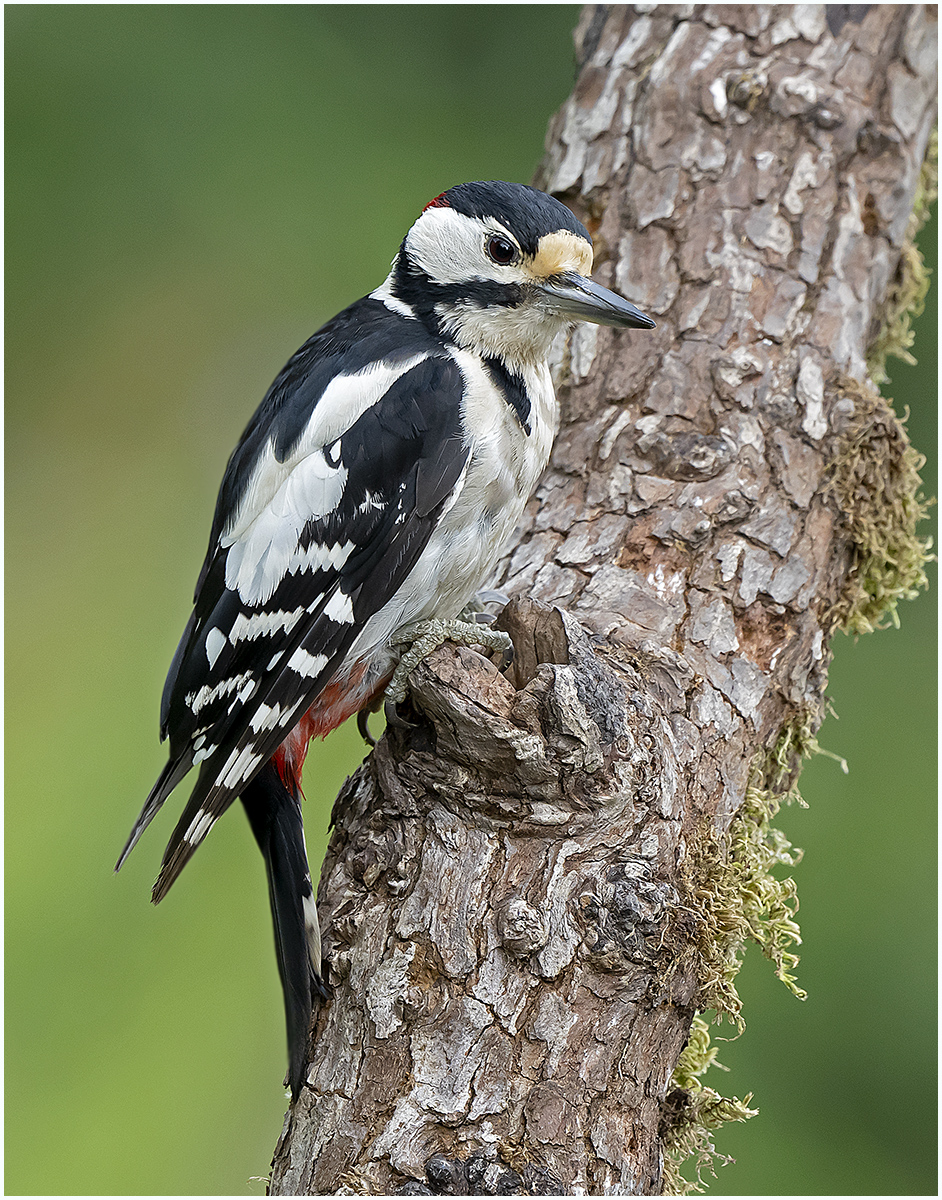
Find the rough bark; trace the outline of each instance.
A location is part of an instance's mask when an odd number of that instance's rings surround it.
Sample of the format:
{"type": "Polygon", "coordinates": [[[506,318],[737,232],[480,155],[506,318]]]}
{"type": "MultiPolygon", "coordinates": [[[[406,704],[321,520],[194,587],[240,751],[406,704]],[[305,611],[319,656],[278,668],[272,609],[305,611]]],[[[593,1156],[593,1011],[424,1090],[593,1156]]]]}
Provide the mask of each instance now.
{"type": "Polygon", "coordinates": [[[473,651],[442,647],[412,677],[413,729],[390,730],[338,798],[319,898],[334,997],[317,1014],[308,1086],[290,1112],[275,1154],[271,1193],[466,1194],[656,1194],[662,1187],[665,1098],[695,1012],[710,1001],[711,953],[697,905],[705,842],[721,845],[761,758],[795,722],[816,729],[826,680],[828,640],[860,569],[859,539],[832,469],[853,442],[863,463],[880,437],[902,438],[870,388],[866,365],[901,257],[934,114],[935,12],[920,6],[635,6],[586,8],[575,36],[581,67],[574,93],[552,124],[539,184],[569,202],[595,238],[597,277],[657,316],[658,330],[640,335],[581,325],[560,365],[563,423],[551,464],[497,583],[520,601],[501,617],[516,641],[515,665],[506,676],[473,651]]]}

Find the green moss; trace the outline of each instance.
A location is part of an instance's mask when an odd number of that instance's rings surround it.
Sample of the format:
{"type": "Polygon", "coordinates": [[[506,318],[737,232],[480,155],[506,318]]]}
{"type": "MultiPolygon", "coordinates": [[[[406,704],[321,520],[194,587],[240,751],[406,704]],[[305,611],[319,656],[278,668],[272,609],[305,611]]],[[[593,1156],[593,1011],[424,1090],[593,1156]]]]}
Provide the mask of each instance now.
{"type": "Polygon", "coordinates": [[[868,349],[867,364],[870,375],[877,385],[887,380],[886,361],[892,355],[910,364],[916,364],[911,350],[914,340],[912,320],[922,313],[930,283],[931,272],[916,244],[917,234],[929,217],[931,206],[938,194],[938,129],[932,133],[922,168],[914,204],[896,273],[888,288],[880,331],[868,349]]]}
{"type": "Polygon", "coordinates": [[[800,1000],[806,997],[792,975],[799,959],[791,947],[800,944],[800,932],[795,917],[798,907],[796,887],[792,878],[777,879],[772,870],[778,866],[794,867],[802,856],[772,823],[782,804],[803,803],[796,787],[801,759],[821,751],[813,734],[818,722],[817,714],[803,709],[787,723],[775,745],[756,759],[743,803],[733,819],[725,838],[706,831],[690,856],[685,912],[695,918],[694,949],[700,964],[699,1009],[712,1009],[742,1029],[741,1004],[735,984],[746,942],[754,941],[774,964],[776,974],[800,1000]]]}
{"type": "MultiPolygon", "coordinates": [[[[700,972],[698,1006],[732,1022],[740,1033],[744,1026],[736,983],[747,941],[754,941],[774,964],[776,975],[798,999],[807,995],[798,985],[794,973],[799,958],[792,948],[801,942],[796,916],[798,905],[796,886],[792,878],[779,879],[772,873],[777,866],[795,867],[802,855],[772,823],[783,804],[802,803],[797,784],[802,759],[821,751],[814,734],[820,718],[813,710],[800,710],[787,722],[774,746],[756,758],[744,799],[724,839],[707,832],[691,855],[683,916],[695,921],[691,952],[696,955],[700,972]]],[[[716,1151],[711,1133],[728,1121],[742,1121],[755,1114],[748,1106],[751,1097],[726,1099],[700,1082],[700,1076],[716,1061],[706,1020],[698,1014],[693,1020],[690,1037],[674,1071],[671,1088],[665,1101],[661,1127],[665,1150],[664,1194],[680,1194],[701,1190],[703,1170],[713,1170],[714,1160],[729,1161],[716,1151]],[[685,1181],[680,1173],[681,1163],[694,1156],[697,1183],[685,1181]]]]}
{"type": "Polygon", "coordinates": [[[682,1195],[703,1190],[703,1172],[707,1170],[715,1176],[715,1164],[718,1159],[724,1166],[732,1160],[717,1151],[712,1139],[712,1132],[731,1121],[742,1122],[755,1115],[757,1111],[748,1107],[752,1098],[749,1094],[742,1100],[724,1097],[702,1083],[700,1078],[711,1065],[725,1070],[716,1060],[716,1048],[711,1045],[709,1026],[702,1017],[695,1016],[688,1041],[673,1073],[670,1090],[664,1104],[661,1131],[665,1155],[662,1191],[666,1195],[682,1195]],[[679,1171],[683,1163],[693,1157],[696,1182],[687,1181],[679,1171]]]}
{"type": "MultiPolygon", "coordinates": [[[[743,1030],[742,1005],[735,985],[747,941],[754,941],[774,965],[776,975],[798,999],[806,998],[795,977],[800,941],[797,889],[792,878],[775,876],[776,867],[793,868],[802,856],[773,824],[782,804],[802,803],[797,784],[802,759],[823,752],[815,737],[821,713],[807,708],[793,714],[774,745],[755,759],[745,797],[724,837],[709,828],[691,848],[682,918],[701,978],[697,1005],[743,1030]]],[[[922,459],[910,445],[902,422],[875,389],[844,377],[837,382],[843,395],[853,400],[854,416],[833,464],[829,489],[846,517],[853,560],[844,591],[824,623],[859,634],[897,620],[898,601],[912,597],[927,584],[924,569],[930,544],[917,536],[916,527],[927,509],[919,491],[922,459]]],[[[665,1193],[678,1194],[699,1189],[702,1173],[718,1159],[711,1133],[726,1121],[751,1117],[747,1100],[727,1100],[698,1081],[714,1059],[704,1018],[695,1016],[690,1041],[678,1064],[664,1108],[665,1193]],[[681,1162],[694,1156],[697,1184],[687,1183],[680,1174],[681,1162]]]]}
{"type": "MultiPolygon", "coordinates": [[[[684,905],[679,914],[678,942],[687,934],[689,954],[696,956],[700,977],[698,1006],[732,1022],[740,1033],[745,1026],[736,981],[746,943],[753,940],[774,965],[776,975],[799,1000],[807,997],[793,974],[799,960],[794,948],[800,944],[797,889],[792,878],[776,878],[776,866],[794,867],[802,856],[773,824],[782,804],[802,803],[797,784],[802,759],[822,751],[815,737],[821,714],[802,709],[786,723],[774,747],[756,758],[744,799],[724,838],[707,829],[691,847],[684,905]]],[[[860,634],[898,621],[897,604],[924,589],[930,543],[918,537],[915,526],[927,515],[919,474],[924,461],[909,443],[903,422],[874,388],[844,376],[834,382],[839,398],[853,401],[853,416],[832,464],[828,492],[836,499],[847,521],[853,559],[844,591],[822,624],[860,634]]],[[[703,1172],[730,1160],[716,1150],[711,1134],[723,1124],[755,1116],[750,1097],[726,1099],[700,1081],[709,1066],[719,1066],[705,1017],[695,1014],[687,1044],[678,1061],[662,1109],[661,1132],[665,1153],[663,1194],[680,1195],[703,1190],[703,1172]],[[697,1181],[685,1181],[679,1168],[692,1157],[697,1181]]],[[[912,363],[912,319],[922,311],[931,275],[914,241],[938,192],[938,145],[935,131],[929,146],[897,274],[888,291],[881,330],[868,351],[868,368],[876,384],[886,380],[886,359],[891,355],[912,363]]]]}
{"type": "MultiPolygon", "coordinates": [[[[831,494],[838,500],[849,525],[854,559],[845,590],[830,616],[846,632],[858,634],[898,623],[897,605],[901,599],[911,599],[926,587],[925,564],[929,560],[930,541],[916,535],[916,527],[926,514],[926,502],[920,492],[923,459],[910,444],[905,431],[905,419],[897,418],[890,404],[873,389],[851,378],[841,377],[835,382],[839,392],[854,403],[854,418],[832,465],[831,494]]],[[[931,273],[914,241],[938,195],[938,129],[930,138],[897,272],[888,290],[880,331],[868,350],[867,365],[875,385],[886,381],[886,360],[891,355],[914,364],[912,319],[923,311],[931,273]]]]}
{"type": "Polygon", "coordinates": [[[920,538],[915,529],[926,516],[927,504],[921,492],[920,472],[925,460],[908,441],[903,421],[893,411],[889,403],[872,388],[843,375],[836,382],[841,395],[854,403],[854,416],[830,465],[831,477],[826,491],[837,501],[846,522],[851,541],[852,564],[842,593],[829,615],[827,622],[853,634],[868,633],[889,623],[899,626],[897,607],[900,600],[914,598],[927,584],[925,565],[930,559],[931,540],[920,538]]]}

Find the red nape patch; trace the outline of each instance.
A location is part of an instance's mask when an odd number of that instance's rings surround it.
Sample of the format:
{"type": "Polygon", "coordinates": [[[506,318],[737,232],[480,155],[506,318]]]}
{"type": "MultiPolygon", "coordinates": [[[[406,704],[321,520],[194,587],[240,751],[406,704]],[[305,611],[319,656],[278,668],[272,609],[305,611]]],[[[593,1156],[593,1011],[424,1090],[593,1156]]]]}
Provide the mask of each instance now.
{"type": "Polygon", "coordinates": [[[423,212],[431,208],[442,207],[451,207],[446,197],[447,193],[442,193],[431,201],[423,208],[423,212]]]}

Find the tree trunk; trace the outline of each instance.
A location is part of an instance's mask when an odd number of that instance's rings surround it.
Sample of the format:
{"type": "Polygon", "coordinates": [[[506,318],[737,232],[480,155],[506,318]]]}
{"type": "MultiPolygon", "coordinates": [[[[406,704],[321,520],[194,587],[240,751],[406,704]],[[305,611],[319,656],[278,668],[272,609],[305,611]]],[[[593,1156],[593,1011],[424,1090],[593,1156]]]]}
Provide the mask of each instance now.
{"type": "Polygon", "coordinates": [[[573,95],[553,122],[538,185],[567,201],[595,237],[597,276],[659,319],[650,335],[579,326],[559,365],[563,420],[552,461],[496,584],[518,600],[501,615],[517,651],[507,676],[475,652],[443,646],[412,677],[413,729],[391,729],[339,795],[319,896],[334,997],[317,1014],[308,1081],[275,1150],[272,1194],[658,1194],[664,1186],[665,1154],[698,1114],[694,1064],[674,1075],[695,1014],[708,1007],[737,1016],[734,976],[743,937],[756,936],[787,980],[793,901],[766,869],[784,851],[768,834],[768,817],[791,786],[820,721],[832,630],[874,626],[922,582],[914,456],[897,421],[869,382],[887,351],[903,351],[920,268],[907,244],[935,109],[935,12],[922,6],[643,6],[588,7],[575,34],[581,69],[573,95]]]}

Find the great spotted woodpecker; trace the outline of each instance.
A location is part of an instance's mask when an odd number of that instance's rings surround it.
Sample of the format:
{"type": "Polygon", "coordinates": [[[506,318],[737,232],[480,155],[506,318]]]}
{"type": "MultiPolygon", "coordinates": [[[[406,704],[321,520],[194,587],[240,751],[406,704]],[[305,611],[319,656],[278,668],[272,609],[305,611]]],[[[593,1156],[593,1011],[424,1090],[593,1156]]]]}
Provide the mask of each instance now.
{"type": "Polygon", "coordinates": [[[161,737],[170,743],[169,761],[149,794],[116,867],[117,871],[171,791],[198,764],[196,784],[166,849],[152,899],[159,903],[215,822],[239,796],[265,860],[287,1019],[290,1089],[296,1099],[304,1078],[314,988],[322,992],[320,935],[302,825],[300,775],[308,744],[387,695],[399,700],[417,656],[448,637],[490,644],[487,631],[455,621],[492,569],[546,465],[558,423],[558,409],[546,359],[552,339],[573,319],[640,329],[655,323],[625,300],[588,279],[593,247],[587,231],[565,206],[533,188],[499,181],[455,186],[429,203],[404,238],[385,283],[324,325],[294,354],[272,385],[231,456],[223,479],[191,615],[170,667],[161,703],[161,737]]]}

